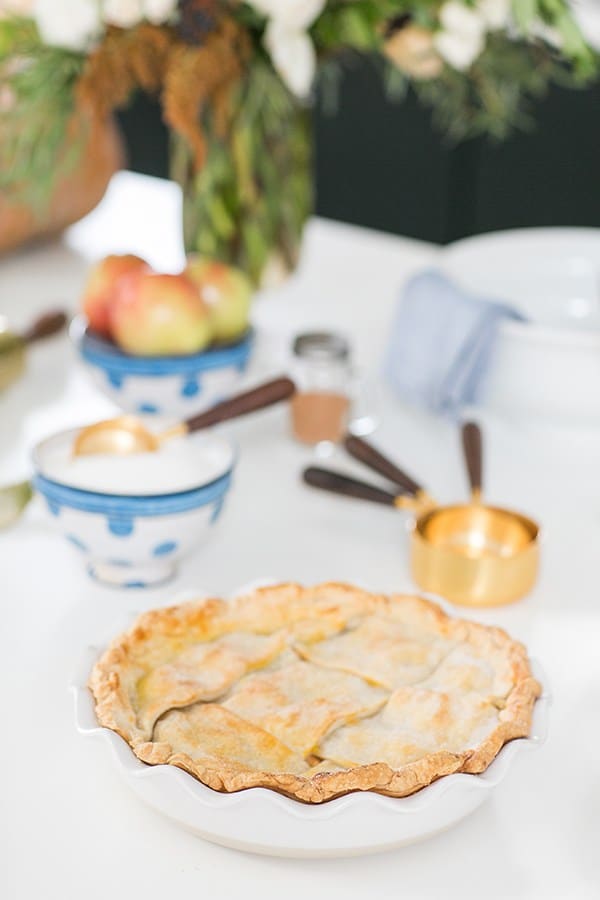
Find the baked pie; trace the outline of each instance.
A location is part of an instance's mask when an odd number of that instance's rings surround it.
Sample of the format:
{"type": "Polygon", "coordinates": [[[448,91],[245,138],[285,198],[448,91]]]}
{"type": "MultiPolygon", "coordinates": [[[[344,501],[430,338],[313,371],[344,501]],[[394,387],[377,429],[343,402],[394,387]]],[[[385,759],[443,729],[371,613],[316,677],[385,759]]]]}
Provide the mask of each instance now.
{"type": "Polygon", "coordinates": [[[458,772],[479,773],[486,769],[507,741],[529,735],[533,708],[541,688],[532,674],[525,648],[499,629],[449,617],[435,604],[419,597],[374,595],[347,585],[324,584],[311,588],[285,584],[256,590],[231,602],[209,599],[145,613],[106,650],[93,669],[90,683],[100,724],[116,732],[129,743],[137,757],[148,764],[170,764],[182,768],[213,789],[229,793],[261,785],[306,802],[319,803],[352,791],[367,790],[399,798],[411,794],[443,776],[458,772]]]}

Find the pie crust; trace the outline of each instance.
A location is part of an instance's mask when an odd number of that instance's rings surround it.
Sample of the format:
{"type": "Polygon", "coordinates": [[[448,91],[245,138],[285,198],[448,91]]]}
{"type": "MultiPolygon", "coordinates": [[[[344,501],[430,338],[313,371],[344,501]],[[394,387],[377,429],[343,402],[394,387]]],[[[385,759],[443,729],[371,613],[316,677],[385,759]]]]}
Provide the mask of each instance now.
{"type": "Polygon", "coordinates": [[[408,796],[443,776],[458,772],[479,773],[486,769],[507,741],[529,735],[533,708],[541,688],[532,674],[525,648],[500,629],[450,617],[438,605],[416,596],[379,596],[345,584],[328,583],[309,588],[290,583],[259,589],[229,602],[211,598],[142,614],[130,630],[115,639],[96,664],[89,680],[100,724],[116,732],[129,743],[137,757],[148,764],[170,764],[182,768],[213,789],[230,793],[260,785],[309,803],[319,803],[352,791],[371,791],[395,797],[408,796]]]}

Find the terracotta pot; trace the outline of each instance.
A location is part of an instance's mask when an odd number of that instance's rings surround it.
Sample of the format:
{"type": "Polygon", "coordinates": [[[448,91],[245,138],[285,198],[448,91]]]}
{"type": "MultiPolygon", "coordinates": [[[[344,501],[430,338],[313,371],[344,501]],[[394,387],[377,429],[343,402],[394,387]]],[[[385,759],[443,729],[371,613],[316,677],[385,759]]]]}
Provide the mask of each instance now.
{"type": "Polygon", "coordinates": [[[80,162],[58,181],[48,206],[41,213],[8,194],[0,195],[0,254],[33,240],[50,236],[60,232],[90,212],[102,199],[111,176],[123,166],[125,155],[122,140],[114,121],[108,121],[92,125],[81,155],[80,162]]]}

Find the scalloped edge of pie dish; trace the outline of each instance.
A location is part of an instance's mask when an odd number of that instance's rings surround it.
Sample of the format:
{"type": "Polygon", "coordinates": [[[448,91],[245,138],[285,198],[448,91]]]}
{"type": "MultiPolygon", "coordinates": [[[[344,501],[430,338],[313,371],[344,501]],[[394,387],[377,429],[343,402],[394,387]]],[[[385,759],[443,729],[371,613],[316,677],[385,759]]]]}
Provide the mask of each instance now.
{"type": "MultiPolygon", "coordinates": [[[[199,779],[186,771],[186,766],[179,768],[169,765],[160,765],[161,760],[155,765],[150,767],[135,756],[128,741],[118,735],[118,730],[114,732],[99,725],[94,702],[86,683],[89,672],[97,658],[98,650],[95,648],[90,650],[85,662],[86,672],[82,671],[73,686],[77,697],[77,717],[79,730],[85,733],[104,733],[116,739],[115,749],[123,747],[126,751],[125,760],[130,756],[136,772],[146,772],[150,769],[176,769],[184,774],[186,778],[207,791],[209,796],[237,797],[239,793],[245,794],[249,791],[272,794],[288,804],[302,808],[304,804],[296,791],[278,793],[279,784],[254,783],[250,780],[238,790],[221,793],[208,785],[204,779],[199,779]],[[85,706],[86,698],[90,708],[88,717],[81,713],[85,706]],[[82,698],[81,689],[84,693],[82,698]]],[[[422,787],[403,796],[395,796],[389,792],[377,792],[377,788],[370,784],[352,786],[348,791],[340,791],[336,794],[317,801],[317,805],[330,805],[351,796],[356,792],[361,796],[367,794],[376,796],[381,800],[397,804],[400,799],[405,800],[415,796],[421,797],[423,793],[433,787],[439,791],[440,785],[457,778],[470,780],[474,778],[482,779],[488,785],[493,775],[491,771],[501,753],[520,742],[528,742],[539,743],[539,737],[530,733],[530,737],[522,737],[518,735],[513,738],[507,738],[500,749],[496,750],[492,758],[483,771],[454,771],[447,774],[442,772],[435,779],[428,782],[422,787]]],[[[531,719],[539,709],[541,697],[534,701],[529,711],[531,728],[531,719]]],[[[438,604],[437,608],[446,616],[450,614],[438,604]]],[[[529,667],[529,660],[527,666],[530,676],[537,677],[529,667]]],[[[314,806],[315,802],[309,800],[309,805],[314,806]]],[[[455,619],[451,612],[450,617],[455,619]]]]}
{"type": "MultiPolygon", "coordinates": [[[[70,687],[75,703],[75,724],[80,734],[102,740],[110,749],[115,762],[124,774],[140,779],[159,780],[167,784],[169,780],[182,786],[207,808],[232,808],[251,804],[256,796],[301,819],[330,818],[357,803],[368,802],[388,811],[401,812],[417,812],[433,803],[451,788],[464,784],[485,792],[495,788],[506,776],[513,761],[522,751],[536,749],[546,741],[548,729],[548,713],[552,698],[546,687],[535,703],[530,737],[517,738],[505,744],[484,772],[478,774],[456,773],[445,776],[407,797],[390,797],[371,791],[355,791],[319,804],[303,803],[269,788],[255,787],[231,793],[218,791],[205,785],[188,772],[168,764],[152,765],[144,763],[136,757],[130,745],[115,732],[98,724],[93,697],[87,686],[89,672],[98,656],[99,647],[90,646],[82,660],[80,668],[70,687]]],[[[536,660],[530,660],[533,674],[540,683],[547,685],[547,678],[536,660]]]]}
{"type": "Polygon", "coordinates": [[[96,647],[88,649],[81,671],[83,677],[71,686],[74,696],[78,732],[106,746],[120,776],[139,800],[178,827],[203,839],[235,850],[285,858],[339,858],[387,851],[423,840],[447,830],[477,810],[504,780],[518,759],[539,748],[546,740],[550,699],[546,676],[535,661],[531,661],[534,675],[547,687],[535,704],[530,737],[516,739],[505,745],[485,772],[478,774],[451,774],[405,798],[388,797],[372,792],[355,792],[318,804],[302,803],[266,788],[257,787],[234,793],[222,793],[207,787],[185,771],[170,765],[147,765],[138,760],[127,742],[115,733],[97,724],[93,700],[86,684],[91,661],[98,656],[96,647]]]}
{"type": "Polygon", "coordinates": [[[505,743],[529,735],[533,710],[542,687],[533,677],[526,649],[503,630],[448,614],[434,601],[416,595],[378,594],[347,583],[329,582],[306,586],[293,582],[282,582],[236,597],[232,605],[223,599],[205,597],[193,603],[150,610],[139,616],[130,629],[113,639],[93,667],[88,683],[95,697],[98,722],[122,735],[141,761],[152,764],[170,763],[189,772],[210,788],[231,793],[255,787],[266,787],[303,802],[322,803],[354,791],[372,791],[392,797],[408,796],[439,779],[455,773],[479,774],[487,769],[505,743]],[[257,770],[223,759],[214,764],[211,757],[196,759],[173,748],[168,741],[156,743],[146,728],[139,723],[127,686],[134,668],[133,660],[153,632],[169,634],[170,629],[211,633],[215,622],[226,628],[249,612],[254,627],[270,628],[273,615],[280,629],[292,625],[298,615],[303,619],[315,600],[322,599],[325,594],[333,610],[343,611],[346,606],[373,614],[394,615],[394,608],[406,605],[410,621],[433,620],[434,630],[505,658],[514,681],[494,728],[469,750],[433,752],[398,768],[376,761],[336,771],[294,775],[292,770],[257,770]]]}

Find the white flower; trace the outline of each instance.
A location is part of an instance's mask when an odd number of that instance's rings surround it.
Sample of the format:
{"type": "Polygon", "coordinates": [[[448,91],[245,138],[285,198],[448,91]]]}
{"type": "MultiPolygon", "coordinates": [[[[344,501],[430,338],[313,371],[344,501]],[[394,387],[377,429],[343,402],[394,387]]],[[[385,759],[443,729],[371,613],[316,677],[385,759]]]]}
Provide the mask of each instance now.
{"type": "Polygon", "coordinates": [[[143,0],[143,9],[145,18],[154,24],[161,24],[170,20],[174,13],[178,4],[178,0],[143,0]]]}
{"type": "Polygon", "coordinates": [[[460,72],[468,70],[484,49],[485,39],[483,34],[468,35],[459,33],[441,32],[435,36],[435,47],[442,58],[451,66],[460,72]]]}
{"type": "Polygon", "coordinates": [[[323,10],[326,0],[248,0],[249,4],[269,20],[265,34],[265,45],[271,57],[275,68],[291,92],[300,97],[308,96],[314,78],[316,67],[316,52],[307,30],[323,10]]]}
{"type": "Polygon", "coordinates": [[[275,21],[279,25],[285,25],[291,30],[306,30],[315,20],[319,16],[325,5],[326,0],[249,0],[250,5],[268,18],[275,21]]]}
{"type": "Polygon", "coordinates": [[[508,28],[512,20],[511,11],[511,0],[481,0],[478,4],[478,11],[483,18],[488,30],[499,30],[508,28]]]}
{"type": "Polygon", "coordinates": [[[440,13],[440,22],[443,29],[434,36],[435,48],[448,64],[459,71],[464,71],[468,69],[484,49],[486,36],[486,23],[484,17],[477,10],[467,7],[457,0],[451,0],[442,6],[440,13]]]}
{"type": "Polygon", "coordinates": [[[485,31],[485,21],[483,17],[476,9],[469,7],[459,0],[450,0],[441,7],[439,16],[440,22],[444,31],[455,34],[470,35],[474,36],[479,35],[485,31]]]}
{"type": "Polygon", "coordinates": [[[170,19],[177,7],[177,0],[104,0],[103,14],[105,22],[124,29],[133,27],[143,20],[147,20],[157,25],[162,24],[170,19]]]}
{"type": "Polygon", "coordinates": [[[112,25],[125,29],[130,28],[138,24],[143,18],[142,0],[105,0],[103,10],[103,18],[106,23],[112,25]]]}
{"type": "Polygon", "coordinates": [[[300,98],[306,97],[310,92],[316,69],[316,54],[312,41],[306,32],[299,29],[291,29],[281,24],[276,20],[272,20],[267,27],[265,34],[265,44],[270,55],[275,68],[290,91],[300,98]]]}
{"type": "Polygon", "coordinates": [[[33,16],[43,41],[48,44],[62,47],[78,51],[86,49],[101,30],[100,11],[98,0],[35,0],[33,8],[33,16]]]}

